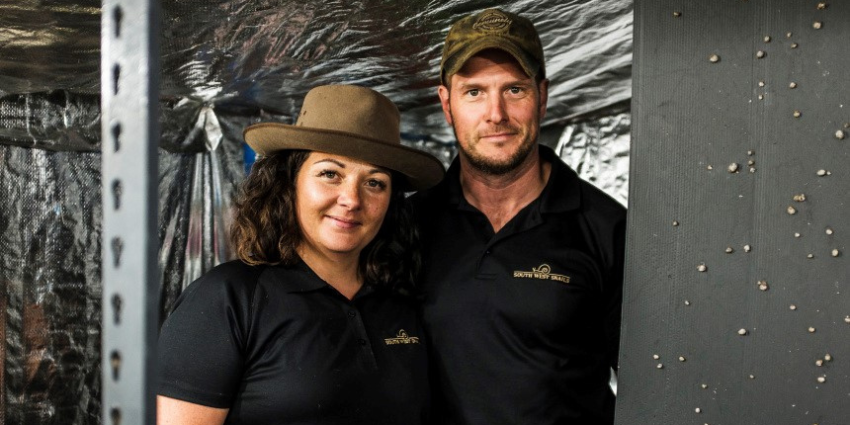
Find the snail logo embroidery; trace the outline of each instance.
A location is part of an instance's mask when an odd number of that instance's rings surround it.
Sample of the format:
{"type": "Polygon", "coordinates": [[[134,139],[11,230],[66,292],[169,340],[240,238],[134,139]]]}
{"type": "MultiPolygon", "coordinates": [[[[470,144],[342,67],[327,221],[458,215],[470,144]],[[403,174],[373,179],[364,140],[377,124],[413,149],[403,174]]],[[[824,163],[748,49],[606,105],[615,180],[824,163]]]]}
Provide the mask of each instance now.
{"type": "Polygon", "coordinates": [[[547,264],[543,264],[536,268],[533,267],[531,272],[525,271],[514,271],[513,276],[515,278],[525,278],[558,281],[564,283],[570,283],[570,277],[565,275],[551,273],[551,267],[547,264]]]}
{"type": "Polygon", "coordinates": [[[410,344],[419,344],[419,337],[415,337],[409,336],[407,332],[403,329],[398,331],[396,338],[385,338],[385,345],[410,344]]]}
{"type": "Polygon", "coordinates": [[[508,29],[512,22],[510,18],[501,12],[493,10],[486,13],[477,20],[473,26],[474,30],[485,32],[503,32],[508,29]]]}

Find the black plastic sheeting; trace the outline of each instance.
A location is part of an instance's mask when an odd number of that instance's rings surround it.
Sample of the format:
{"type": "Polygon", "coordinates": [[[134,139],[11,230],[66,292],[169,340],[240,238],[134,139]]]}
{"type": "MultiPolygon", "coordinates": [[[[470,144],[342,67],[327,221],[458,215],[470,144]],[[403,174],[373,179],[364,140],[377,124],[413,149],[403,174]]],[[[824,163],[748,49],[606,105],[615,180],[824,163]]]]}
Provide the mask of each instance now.
{"type": "MultiPolygon", "coordinates": [[[[0,284],[2,288],[0,331],[4,341],[0,355],[3,361],[0,407],[0,424],[77,424],[100,423],[100,328],[101,310],[100,251],[101,221],[100,154],[83,152],[57,152],[0,145],[0,181],[5,202],[0,205],[0,284]]],[[[243,173],[241,162],[242,151],[235,143],[208,153],[172,154],[161,150],[159,158],[161,297],[163,311],[168,311],[184,286],[229,255],[225,245],[213,246],[224,239],[224,216],[236,184],[243,173]]],[[[242,123],[225,123],[224,128],[242,130],[242,123]]]]}
{"type": "Polygon", "coordinates": [[[628,184],[630,157],[630,141],[631,113],[626,111],[606,113],[605,115],[569,123],[564,127],[557,144],[552,146],[560,157],[574,168],[580,177],[592,183],[625,205],[628,197],[628,184]]]}
{"type": "Polygon", "coordinates": [[[9,424],[31,424],[52,423],[60,417],[66,423],[96,423],[93,419],[99,412],[99,389],[100,249],[100,155],[92,153],[57,152],[0,146],[0,182],[4,199],[0,208],[0,250],[3,315],[0,325],[4,341],[2,355],[4,361],[0,421],[9,424]]]}
{"type": "MultiPolygon", "coordinates": [[[[210,1],[163,1],[161,46],[162,54],[161,96],[166,105],[164,121],[186,128],[186,116],[194,114],[205,105],[213,105],[219,114],[259,115],[261,110],[285,117],[295,117],[305,92],[318,84],[349,83],[372,87],[393,99],[403,112],[402,131],[412,140],[422,137],[450,144],[454,138],[442,119],[435,93],[442,42],[451,23],[459,17],[487,7],[499,6],[531,18],[540,32],[551,80],[549,110],[543,125],[552,125],[604,109],[631,98],[632,2],[616,0],[574,1],[434,1],[408,0],[328,1],[216,0],[210,1]]],[[[0,5],[0,110],[26,110],[15,115],[22,119],[0,125],[0,142],[50,148],[58,144],[61,137],[43,137],[68,129],[86,140],[96,150],[98,126],[96,111],[85,111],[85,119],[74,122],[49,119],[58,116],[74,119],[74,111],[61,112],[68,102],[59,94],[41,95],[32,101],[13,95],[61,92],[96,95],[99,91],[99,2],[20,1],[0,5]],[[34,142],[19,134],[37,133],[34,142]]]]}
{"type": "MultiPolygon", "coordinates": [[[[231,197],[244,174],[241,129],[256,121],[292,122],[308,89],[318,84],[349,83],[372,87],[390,96],[401,108],[403,143],[432,152],[447,165],[456,152],[451,131],[445,124],[436,95],[441,44],[451,22],[462,16],[494,5],[529,17],[541,32],[551,84],[549,106],[541,138],[582,175],[625,204],[627,191],[631,85],[632,3],[615,0],[577,1],[274,1],[163,1],[159,182],[159,230],[163,312],[169,311],[183,287],[210,267],[231,256],[225,238],[231,197]]],[[[100,424],[100,239],[101,235],[99,62],[100,1],[14,0],[0,5],[0,308],[0,424],[100,424]]]]}

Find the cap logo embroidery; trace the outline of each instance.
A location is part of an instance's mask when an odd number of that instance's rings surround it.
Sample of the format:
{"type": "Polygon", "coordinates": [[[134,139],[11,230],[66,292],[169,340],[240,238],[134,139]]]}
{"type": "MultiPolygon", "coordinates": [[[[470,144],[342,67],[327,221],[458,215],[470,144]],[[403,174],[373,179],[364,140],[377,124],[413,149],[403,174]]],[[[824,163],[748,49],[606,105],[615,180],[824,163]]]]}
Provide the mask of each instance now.
{"type": "Polygon", "coordinates": [[[480,16],[473,26],[473,29],[484,32],[505,32],[510,26],[512,22],[510,18],[504,14],[496,10],[490,11],[480,16]]]}
{"type": "Polygon", "coordinates": [[[570,277],[565,275],[551,273],[551,267],[547,264],[543,264],[536,268],[532,267],[532,272],[524,271],[514,271],[513,276],[515,278],[523,278],[558,281],[564,283],[570,283],[570,277]]]}
{"type": "Polygon", "coordinates": [[[385,345],[410,344],[419,344],[419,337],[413,337],[409,336],[407,332],[403,329],[398,331],[396,338],[385,338],[385,345]]]}

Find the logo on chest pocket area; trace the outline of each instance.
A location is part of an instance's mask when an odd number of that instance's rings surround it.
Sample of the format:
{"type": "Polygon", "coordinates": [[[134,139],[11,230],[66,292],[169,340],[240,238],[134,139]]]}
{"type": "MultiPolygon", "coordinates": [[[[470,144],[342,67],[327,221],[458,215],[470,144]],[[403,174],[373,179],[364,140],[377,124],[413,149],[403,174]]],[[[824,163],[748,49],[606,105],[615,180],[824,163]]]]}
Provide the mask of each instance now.
{"type": "Polygon", "coordinates": [[[419,337],[411,336],[404,329],[400,329],[395,338],[385,338],[384,340],[386,345],[411,344],[419,344],[419,337]]]}
{"type": "Polygon", "coordinates": [[[516,278],[527,279],[550,280],[565,283],[570,283],[570,277],[566,275],[554,273],[549,265],[544,263],[537,267],[532,267],[530,271],[513,271],[513,277],[516,278]]]}

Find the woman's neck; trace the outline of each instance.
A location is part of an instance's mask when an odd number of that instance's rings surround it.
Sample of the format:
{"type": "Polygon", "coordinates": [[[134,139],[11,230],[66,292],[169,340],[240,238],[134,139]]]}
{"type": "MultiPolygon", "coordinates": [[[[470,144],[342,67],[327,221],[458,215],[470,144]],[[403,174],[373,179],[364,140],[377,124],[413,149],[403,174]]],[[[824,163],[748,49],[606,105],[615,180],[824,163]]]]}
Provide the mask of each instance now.
{"type": "Polygon", "coordinates": [[[359,253],[356,255],[348,253],[344,254],[328,253],[324,253],[311,250],[306,250],[300,247],[296,250],[301,258],[314,273],[348,299],[352,299],[362,286],[363,282],[359,272],[359,253]]]}

